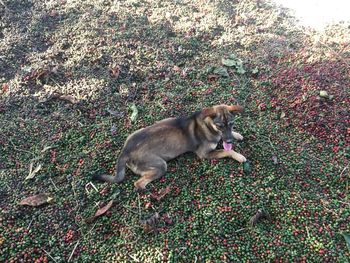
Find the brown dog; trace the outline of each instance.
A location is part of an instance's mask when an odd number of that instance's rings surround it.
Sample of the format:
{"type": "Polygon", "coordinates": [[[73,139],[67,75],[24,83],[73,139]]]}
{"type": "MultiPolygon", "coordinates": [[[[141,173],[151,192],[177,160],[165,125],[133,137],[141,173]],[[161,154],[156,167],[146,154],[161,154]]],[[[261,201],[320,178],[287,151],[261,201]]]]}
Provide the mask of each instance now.
{"type": "Polygon", "coordinates": [[[96,175],[93,179],[114,183],[118,183],[122,182],[125,176],[125,166],[127,166],[135,173],[142,177],[134,183],[136,191],[145,190],[146,185],[154,180],[159,178],[165,174],[167,170],[167,162],[186,152],[194,152],[201,158],[209,158],[207,159],[230,157],[241,163],[247,161],[244,156],[232,150],[232,143],[233,139],[242,140],[243,138],[240,134],[232,131],[234,120],[234,115],[242,111],[242,107],[238,105],[231,106],[223,105],[218,105],[195,113],[189,117],[169,118],[155,123],[154,125],[143,128],[131,134],[127,139],[122,150],[117,163],[115,176],[105,175],[96,175]],[[216,150],[217,145],[222,138],[224,149],[216,150]]]}

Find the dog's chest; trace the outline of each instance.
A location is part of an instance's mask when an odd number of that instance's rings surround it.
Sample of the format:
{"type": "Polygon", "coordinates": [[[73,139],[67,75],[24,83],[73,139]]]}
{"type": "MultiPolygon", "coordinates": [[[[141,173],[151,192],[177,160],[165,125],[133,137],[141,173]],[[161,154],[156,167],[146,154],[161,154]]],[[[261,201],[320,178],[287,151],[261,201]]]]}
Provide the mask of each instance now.
{"type": "Polygon", "coordinates": [[[208,149],[213,150],[215,150],[218,144],[219,143],[213,142],[211,142],[207,144],[208,149]]]}

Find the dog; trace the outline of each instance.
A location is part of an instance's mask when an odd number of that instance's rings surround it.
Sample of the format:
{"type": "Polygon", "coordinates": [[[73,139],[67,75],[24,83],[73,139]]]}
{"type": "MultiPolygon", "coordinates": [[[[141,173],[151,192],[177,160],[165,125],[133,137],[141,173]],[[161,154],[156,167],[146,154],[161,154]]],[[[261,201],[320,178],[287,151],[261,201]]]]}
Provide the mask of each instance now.
{"type": "Polygon", "coordinates": [[[233,139],[242,140],[243,136],[238,133],[233,131],[235,115],[242,112],[243,108],[239,105],[227,106],[229,105],[218,105],[198,111],[187,117],[169,118],[159,121],[152,125],[136,131],[128,137],[117,161],[115,176],[103,174],[95,175],[92,179],[113,183],[121,183],[125,177],[125,169],[127,165],[134,173],[142,176],[134,183],[135,191],[140,192],[146,190],[147,184],[163,176],[167,170],[167,161],[171,160],[186,152],[195,152],[199,158],[213,159],[229,157],[234,159],[241,163],[246,162],[246,158],[242,155],[232,150],[232,145],[233,139]],[[223,149],[215,149],[221,139],[223,142],[223,149]]]}

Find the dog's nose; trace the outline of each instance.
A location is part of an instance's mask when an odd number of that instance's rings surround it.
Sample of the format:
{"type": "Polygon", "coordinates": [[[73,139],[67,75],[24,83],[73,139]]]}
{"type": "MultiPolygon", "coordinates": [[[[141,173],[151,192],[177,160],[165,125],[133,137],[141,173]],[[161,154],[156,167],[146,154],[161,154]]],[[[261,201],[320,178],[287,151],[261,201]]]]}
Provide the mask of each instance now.
{"type": "Polygon", "coordinates": [[[228,139],[224,142],[228,143],[232,143],[232,139],[228,139]]]}

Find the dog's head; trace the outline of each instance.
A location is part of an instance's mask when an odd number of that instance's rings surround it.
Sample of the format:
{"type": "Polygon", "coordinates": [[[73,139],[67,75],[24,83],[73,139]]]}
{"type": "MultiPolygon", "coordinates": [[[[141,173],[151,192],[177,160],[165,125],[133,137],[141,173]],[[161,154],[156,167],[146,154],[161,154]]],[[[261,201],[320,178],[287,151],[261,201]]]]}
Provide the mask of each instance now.
{"type": "Polygon", "coordinates": [[[202,116],[206,121],[207,125],[209,125],[211,129],[219,133],[223,141],[223,145],[225,150],[231,150],[232,148],[233,137],[232,133],[234,126],[234,115],[242,112],[244,108],[239,105],[234,105],[230,106],[226,105],[218,105],[213,107],[202,109],[202,116]]]}

